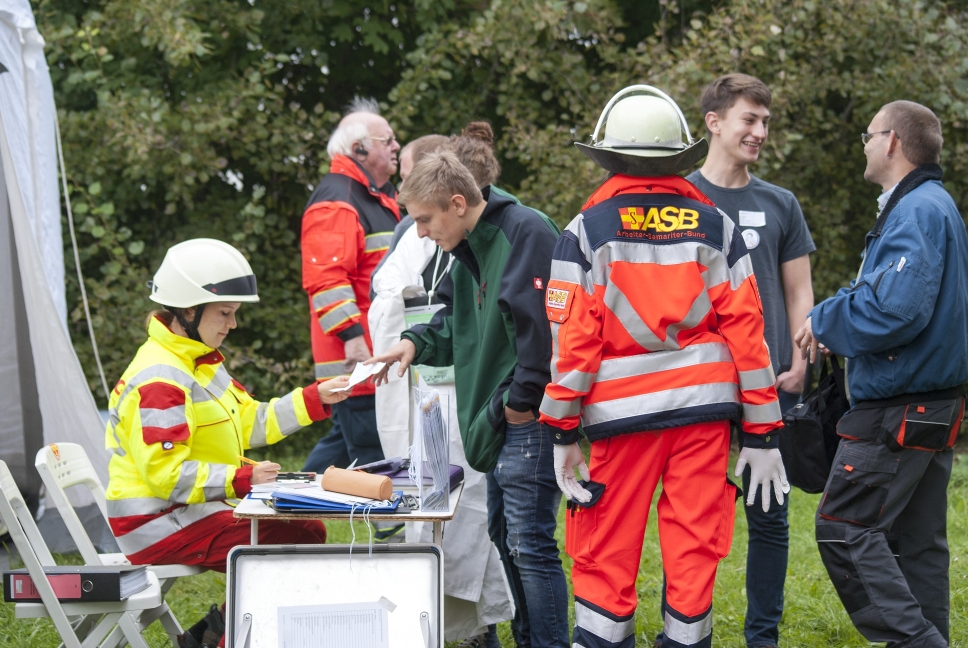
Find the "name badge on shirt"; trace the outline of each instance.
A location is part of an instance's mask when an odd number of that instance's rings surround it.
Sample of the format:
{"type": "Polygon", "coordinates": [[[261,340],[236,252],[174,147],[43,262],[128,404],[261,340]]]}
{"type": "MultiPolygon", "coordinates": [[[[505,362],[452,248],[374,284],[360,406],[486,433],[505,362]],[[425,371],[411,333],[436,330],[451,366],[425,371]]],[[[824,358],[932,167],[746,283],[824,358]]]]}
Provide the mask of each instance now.
{"type": "Polygon", "coordinates": [[[764,227],[766,224],[765,212],[759,211],[749,211],[739,210],[739,225],[742,227],[764,227]]]}

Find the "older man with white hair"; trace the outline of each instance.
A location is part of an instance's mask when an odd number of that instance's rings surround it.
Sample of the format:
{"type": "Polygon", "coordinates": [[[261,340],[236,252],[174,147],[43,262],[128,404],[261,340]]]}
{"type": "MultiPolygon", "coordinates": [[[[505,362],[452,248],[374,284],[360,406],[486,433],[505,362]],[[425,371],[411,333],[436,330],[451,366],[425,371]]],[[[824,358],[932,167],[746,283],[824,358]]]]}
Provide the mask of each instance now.
{"type": "MultiPolygon", "coordinates": [[[[376,100],[355,98],[330,139],[327,149],[331,162],[329,172],[316,187],[304,211],[302,233],[303,286],[308,295],[311,315],[311,335],[316,378],[320,381],[351,371],[357,362],[370,358],[372,346],[368,330],[367,313],[370,303],[370,276],[387,250],[395,226],[400,219],[395,190],[389,179],[397,170],[397,154],[400,147],[388,122],[380,114],[376,100]]],[[[383,455],[375,421],[374,386],[362,383],[332,412],[332,431],[320,440],[306,461],[305,470],[322,471],[331,465],[345,467],[355,460],[362,464],[382,459],[383,455]]]]}

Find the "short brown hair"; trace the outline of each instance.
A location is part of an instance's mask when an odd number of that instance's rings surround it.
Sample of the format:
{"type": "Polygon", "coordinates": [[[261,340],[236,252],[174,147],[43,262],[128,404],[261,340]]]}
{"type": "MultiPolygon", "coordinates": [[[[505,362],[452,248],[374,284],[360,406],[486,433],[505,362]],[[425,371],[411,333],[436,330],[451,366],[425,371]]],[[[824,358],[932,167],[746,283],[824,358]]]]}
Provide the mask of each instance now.
{"type": "Polygon", "coordinates": [[[900,141],[904,157],[912,164],[918,166],[931,163],[939,164],[943,140],[940,120],[929,108],[912,101],[900,100],[889,103],[882,107],[880,112],[884,113],[889,128],[893,130],[900,141]]]}
{"type": "Polygon", "coordinates": [[[768,87],[760,80],[752,76],[740,73],[732,73],[721,76],[704,88],[701,97],[701,109],[703,117],[712,111],[721,117],[733,106],[740,97],[744,98],[757,105],[769,108],[773,97],[768,87]]]}
{"type": "Polygon", "coordinates": [[[476,121],[468,124],[459,136],[451,136],[448,148],[453,151],[461,162],[473,175],[480,188],[496,183],[501,171],[500,165],[494,153],[494,133],[489,123],[485,121],[476,121]]]}
{"type": "Polygon", "coordinates": [[[426,156],[414,166],[398,197],[399,202],[405,205],[414,203],[434,205],[445,211],[449,208],[451,197],[455,195],[462,195],[471,207],[477,206],[483,201],[483,197],[472,174],[459,160],[453,152],[446,150],[439,150],[426,156]]]}
{"type": "Polygon", "coordinates": [[[429,134],[418,138],[406,144],[400,152],[400,158],[406,152],[410,152],[414,166],[427,155],[446,145],[450,141],[447,136],[436,134],[429,134]]]}

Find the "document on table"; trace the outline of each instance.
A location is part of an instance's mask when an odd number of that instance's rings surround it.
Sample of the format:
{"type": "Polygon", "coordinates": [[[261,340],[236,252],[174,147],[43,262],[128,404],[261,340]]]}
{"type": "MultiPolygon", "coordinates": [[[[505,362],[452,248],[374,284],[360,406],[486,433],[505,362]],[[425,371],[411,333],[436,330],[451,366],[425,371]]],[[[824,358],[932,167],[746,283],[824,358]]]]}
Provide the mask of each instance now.
{"type": "Polygon", "coordinates": [[[331,389],[330,392],[341,392],[350,390],[356,385],[363,382],[383,369],[386,363],[380,362],[368,366],[358,362],[355,367],[350,377],[349,383],[346,387],[331,389]]]}
{"type": "Polygon", "coordinates": [[[377,504],[382,501],[369,498],[349,495],[326,490],[318,485],[309,485],[309,488],[294,488],[291,486],[281,487],[274,492],[277,494],[286,494],[299,496],[351,505],[356,504],[363,506],[377,504]]]}
{"type": "Polygon", "coordinates": [[[278,608],[279,648],[388,648],[388,610],[379,602],[282,607],[278,608]]]}

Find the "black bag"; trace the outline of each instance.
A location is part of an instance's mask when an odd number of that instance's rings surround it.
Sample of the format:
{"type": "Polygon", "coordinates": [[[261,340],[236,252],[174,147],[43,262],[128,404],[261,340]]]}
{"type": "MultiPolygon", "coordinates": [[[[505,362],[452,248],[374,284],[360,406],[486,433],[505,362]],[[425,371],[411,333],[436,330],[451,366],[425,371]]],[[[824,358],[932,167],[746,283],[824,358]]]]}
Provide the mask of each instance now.
{"type": "Polygon", "coordinates": [[[808,493],[822,493],[825,487],[840,439],[837,433],[837,423],[850,407],[845,390],[844,371],[835,355],[825,359],[818,351],[816,361],[807,365],[803,389],[799,403],[783,414],[784,430],[780,437],[780,448],[789,483],[808,493]],[[813,387],[819,371],[819,379],[813,387]]]}

